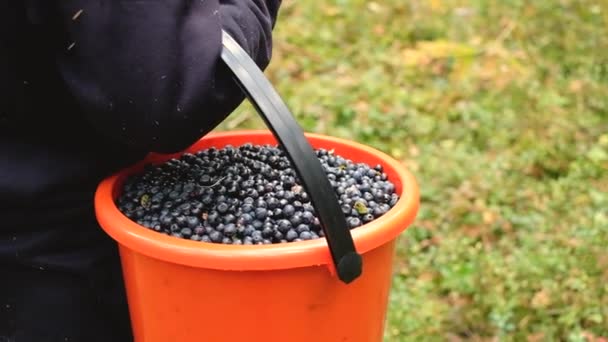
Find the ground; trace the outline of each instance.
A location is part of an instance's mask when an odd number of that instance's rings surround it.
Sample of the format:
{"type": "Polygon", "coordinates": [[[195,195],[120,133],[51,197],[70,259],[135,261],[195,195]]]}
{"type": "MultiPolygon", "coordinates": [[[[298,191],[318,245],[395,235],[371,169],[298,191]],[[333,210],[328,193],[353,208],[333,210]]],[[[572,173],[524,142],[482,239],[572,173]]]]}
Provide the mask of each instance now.
{"type": "MultiPolygon", "coordinates": [[[[588,0],[423,1],[415,0],[366,1],[362,0],[303,1],[285,0],[275,31],[274,57],[266,73],[306,130],[355,140],[379,149],[402,161],[415,174],[421,189],[421,209],[414,225],[400,236],[386,331],[386,341],[607,341],[608,335],[608,3],[588,0]]],[[[220,131],[264,126],[247,102],[222,124],[220,131]]]]}

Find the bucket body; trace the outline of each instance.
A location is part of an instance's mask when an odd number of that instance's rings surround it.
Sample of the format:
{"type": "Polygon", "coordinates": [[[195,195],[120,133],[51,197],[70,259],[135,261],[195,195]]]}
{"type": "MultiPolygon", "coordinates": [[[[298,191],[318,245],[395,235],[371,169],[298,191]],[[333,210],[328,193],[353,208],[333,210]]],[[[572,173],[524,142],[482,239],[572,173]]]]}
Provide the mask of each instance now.
{"type": "MultiPolygon", "coordinates": [[[[272,245],[244,246],[221,245],[174,238],[137,225],[119,212],[114,202],[127,175],[141,170],[146,162],[157,163],[179,155],[151,155],[146,160],[103,181],[98,188],[95,199],[97,216],[101,227],[118,242],[134,335],[137,342],[242,341],[324,341],[377,342],[382,341],[391,280],[396,237],[414,220],[418,207],[418,188],[412,175],[399,163],[382,153],[359,144],[326,136],[306,134],[313,148],[323,147],[356,162],[365,162],[372,165],[382,164],[401,199],[389,212],[376,220],[351,231],[356,248],[363,258],[363,271],[361,276],[348,285],[341,282],[335,274],[326,241],[322,238],[313,240],[272,245]]],[[[193,152],[210,147],[237,146],[245,143],[262,144],[276,144],[273,135],[265,130],[210,134],[187,150],[193,152]]]]}

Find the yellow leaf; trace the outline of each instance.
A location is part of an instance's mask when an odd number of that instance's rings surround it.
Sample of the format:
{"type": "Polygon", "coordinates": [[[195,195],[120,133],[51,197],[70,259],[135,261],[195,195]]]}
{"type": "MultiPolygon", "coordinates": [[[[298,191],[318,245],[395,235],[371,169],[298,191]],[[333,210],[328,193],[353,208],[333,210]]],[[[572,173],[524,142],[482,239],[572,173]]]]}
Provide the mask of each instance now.
{"type": "Polygon", "coordinates": [[[536,292],[532,299],[531,305],[535,308],[544,308],[548,306],[551,302],[551,300],[548,291],[545,289],[539,290],[541,291],[536,292]]]}
{"type": "Polygon", "coordinates": [[[443,6],[442,1],[440,0],[431,0],[429,5],[430,5],[431,10],[437,12],[442,10],[443,6]]]}

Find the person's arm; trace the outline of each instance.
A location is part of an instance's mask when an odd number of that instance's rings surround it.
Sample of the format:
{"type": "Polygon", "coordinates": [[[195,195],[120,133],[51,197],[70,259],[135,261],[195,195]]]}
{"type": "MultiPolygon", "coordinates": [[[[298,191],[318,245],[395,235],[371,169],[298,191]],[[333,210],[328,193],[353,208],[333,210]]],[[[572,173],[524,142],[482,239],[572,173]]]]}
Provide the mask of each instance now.
{"type": "Polygon", "coordinates": [[[65,35],[57,43],[57,56],[62,76],[90,120],[102,133],[133,146],[152,152],[170,153],[184,149],[217,125],[244,100],[244,96],[235,83],[220,58],[221,48],[221,29],[225,30],[240,43],[261,68],[266,68],[270,62],[272,46],[272,32],[281,0],[54,0],[65,35]]]}

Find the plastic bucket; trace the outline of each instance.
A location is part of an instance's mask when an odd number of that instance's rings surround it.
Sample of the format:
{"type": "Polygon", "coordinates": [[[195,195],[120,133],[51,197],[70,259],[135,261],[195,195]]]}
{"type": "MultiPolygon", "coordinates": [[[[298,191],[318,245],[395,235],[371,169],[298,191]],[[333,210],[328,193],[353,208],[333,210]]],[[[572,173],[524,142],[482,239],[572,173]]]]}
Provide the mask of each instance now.
{"type": "MultiPolygon", "coordinates": [[[[350,231],[357,250],[362,256],[363,268],[361,276],[348,285],[337,279],[326,239],[321,239],[272,245],[234,246],[199,242],[176,238],[152,231],[133,222],[120,212],[114,202],[127,175],[141,170],[145,163],[158,163],[179,155],[152,155],[140,163],[104,180],[99,186],[95,196],[95,204],[98,220],[105,232],[118,242],[135,340],[144,342],[235,341],[359,341],[363,342],[382,341],[391,280],[395,240],[412,223],[418,211],[419,193],[415,178],[402,164],[383,153],[358,143],[315,134],[305,134],[313,148],[325,148],[353,161],[382,165],[401,199],[385,216],[350,231]]],[[[213,133],[200,140],[186,151],[192,152],[211,147],[220,148],[228,144],[238,146],[246,143],[261,144],[276,144],[275,138],[270,131],[242,131],[226,133],[213,133]]]]}

